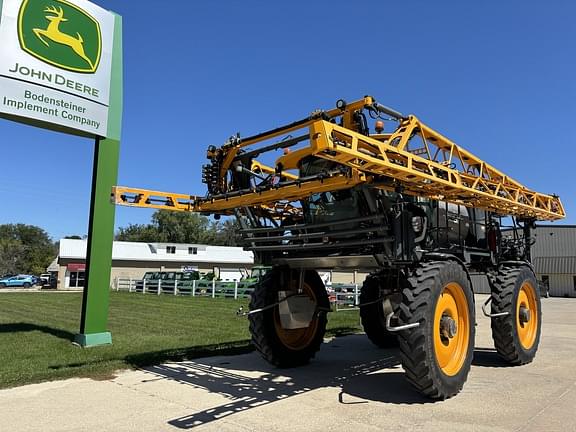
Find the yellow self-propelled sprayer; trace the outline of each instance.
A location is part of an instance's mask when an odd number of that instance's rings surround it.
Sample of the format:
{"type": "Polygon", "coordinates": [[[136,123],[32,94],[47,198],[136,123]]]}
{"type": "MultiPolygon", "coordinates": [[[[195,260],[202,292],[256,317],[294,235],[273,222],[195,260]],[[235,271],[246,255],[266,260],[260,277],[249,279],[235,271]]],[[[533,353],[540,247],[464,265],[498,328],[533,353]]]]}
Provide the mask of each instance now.
{"type": "Polygon", "coordinates": [[[514,365],[532,361],[540,339],[540,300],[538,285],[530,262],[531,230],[536,220],[557,220],[566,216],[559,197],[532,191],[410,115],[406,116],[367,97],[350,104],[340,99],[334,109],[314,112],[306,118],[251,137],[232,136],[222,147],[208,146],[208,164],[203,167],[203,179],[208,193],[202,197],[116,186],[113,191],[114,202],[122,205],[235,216],[242,228],[238,234],[245,248],[254,252],[256,262],[272,267],[258,283],[252,295],[249,316],[253,343],[266,360],[278,366],[295,366],[308,362],[319,348],[324,335],[330,303],[317,269],[369,271],[360,294],[360,314],[367,336],[380,347],[398,343],[407,379],[426,396],[442,399],[456,394],[463,386],[471,365],[475,331],[474,299],[470,273],[485,274],[493,293],[482,309],[491,320],[494,342],[499,355],[514,365]],[[384,132],[386,122],[395,125],[390,132],[384,132]]]}

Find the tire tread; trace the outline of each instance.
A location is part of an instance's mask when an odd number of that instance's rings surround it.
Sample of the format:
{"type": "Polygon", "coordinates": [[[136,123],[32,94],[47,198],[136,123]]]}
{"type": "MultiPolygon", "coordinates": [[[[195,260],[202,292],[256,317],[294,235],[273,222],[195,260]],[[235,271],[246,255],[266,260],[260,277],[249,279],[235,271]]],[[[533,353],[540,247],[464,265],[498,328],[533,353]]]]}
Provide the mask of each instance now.
{"type": "MultiPolygon", "coordinates": [[[[513,304],[518,288],[518,279],[522,277],[524,272],[532,272],[525,266],[501,266],[498,270],[493,288],[491,294],[491,305],[492,313],[511,312],[508,316],[491,318],[491,325],[493,341],[497,352],[504,360],[513,365],[520,365],[530,363],[533,359],[539,342],[540,330],[540,321],[538,325],[538,335],[533,348],[529,351],[524,350],[520,345],[516,332],[515,323],[515,305],[513,304]]],[[[535,293],[538,300],[538,310],[540,314],[540,305],[538,293],[535,293]]],[[[534,285],[535,291],[537,291],[538,286],[534,285]]]]}
{"type": "MultiPolygon", "coordinates": [[[[463,376],[463,379],[448,384],[439,376],[438,368],[434,359],[433,345],[429,341],[430,337],[427,333],[427,324],[431,319],[433,323],[434,295],[443,288],[439,283],[442,270],[452,273],[463,272],[458,263],[439,261],[421,262],[408,280],[410,286],[403,289],[403,300],[399,310],[399,324],[405,324],[419,322],[420,326],[413,329],[400,332],[399,337],[401,358],[406,378],[417,390],[427,397],[435,399],[446,399],[458,393],[461,389],[466,379],[471,363],[471,350],[459,374],[463,376]]],[[[474,345],[474,309],[469,307],[472,313],[470,317],[471,333],[470,344],[474,345]]],[[[466,284],[466,288],[472,296],[470,287],[466,284]]]]}
{"type": "MultiPolygon", "coordinates": [[[[249,327],[252,343],[256,349],[266,361],[278,367],[294,367],[306,364],[320,348],[326,329],[327,322],[326,313],[318,312],[318,330],[310,344],[304,349],[297,351],[289,349],[282,344],[275,335],[275,331],[273,314],[274,310],[272,309],[255,314],[249,315],[249,327]]],[[[267,272],[256,286],[252,294],[250,304],[250,310],[264,307],[277,301],[277,293],[280,289],[282,272],[289,271],[284,268],[276,268],[267,272]]],[[[320,278],[316,272],[308,271],[306,277],[314,279],[314,289],[320,307],[329,307],[328,296],[320,278]]]]}

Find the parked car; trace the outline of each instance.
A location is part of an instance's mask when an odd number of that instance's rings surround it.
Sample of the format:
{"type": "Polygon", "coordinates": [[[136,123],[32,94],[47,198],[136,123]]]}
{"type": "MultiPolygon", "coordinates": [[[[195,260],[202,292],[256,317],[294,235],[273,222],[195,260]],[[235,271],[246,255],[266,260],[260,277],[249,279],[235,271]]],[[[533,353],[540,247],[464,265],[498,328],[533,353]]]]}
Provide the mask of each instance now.
{"type": "Polygon", "coordinates": [[[40,284],[43,286],[50,286],[51,273],[44,273],[42,275],[41,273],[39,278],[40,280],[40,284]]]}
{"type": "Polygon", "coordinates": [[[11,287],[21,287],[28,288],[33,286],[36,282],[36,277],[31,275],[19,275],[10,277],[0,279],[0,288],[11,287]]]}

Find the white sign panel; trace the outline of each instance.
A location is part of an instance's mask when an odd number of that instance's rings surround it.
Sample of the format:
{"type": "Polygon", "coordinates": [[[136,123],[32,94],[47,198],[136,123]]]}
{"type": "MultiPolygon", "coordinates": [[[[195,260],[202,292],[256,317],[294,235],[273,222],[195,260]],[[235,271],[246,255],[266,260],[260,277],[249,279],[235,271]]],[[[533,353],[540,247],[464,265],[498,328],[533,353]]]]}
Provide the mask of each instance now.
{"type": "Polygon", "coordinates": [[[89,133],[97,136],[106,137],[107,127],[114,26],[113,14],[85,0],[3,0],[0,24],[0,112],[26,118],[34,119],[89,133]]]}

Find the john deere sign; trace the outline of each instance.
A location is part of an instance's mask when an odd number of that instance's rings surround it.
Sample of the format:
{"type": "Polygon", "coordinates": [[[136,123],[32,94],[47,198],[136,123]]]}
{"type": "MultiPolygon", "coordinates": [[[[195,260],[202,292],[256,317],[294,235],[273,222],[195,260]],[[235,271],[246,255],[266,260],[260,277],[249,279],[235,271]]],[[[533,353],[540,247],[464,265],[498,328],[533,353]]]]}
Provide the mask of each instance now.
{"type": "Polygon", "coordinates": [[[110,83],[115,19],[113,14],[85,0],[0,0],[2,11],[0,22],[0,113],[36,120],[61,127],[102,137],[108,136],[108,110],[110,99],[110,83]]]}
{"type": "Polygon", "coordinates": [[[122,20],[120,16],[104,10],[86,0],[0,0],[0,117],[41,127],[94,138],[94,155],[88,233],[86,273],[79,332],[74,340],[82,346],[91,346],[111,343],[111,335],[107,328],[110,274],[114,225],[114,206],[110,201],[110,193],[117,180],[122,114],[122,20]]]}
{"type": "Polygon", "coordinates": [[[54,0],[42,0],[36,1],[26,0],[21,4],[18,20],[18,34],[21,47],[30,54],[50,64],[60,68],[77,72],[94,73],[97,69],[101,54],[101,33],[98,21],[80,7],[64,1],[58,1],[56,6],[54,0]]]}

